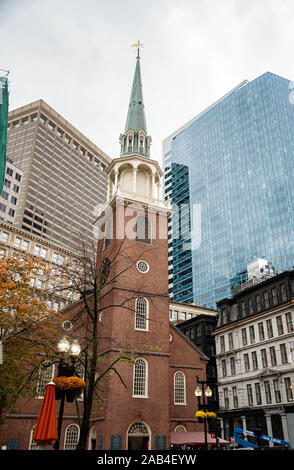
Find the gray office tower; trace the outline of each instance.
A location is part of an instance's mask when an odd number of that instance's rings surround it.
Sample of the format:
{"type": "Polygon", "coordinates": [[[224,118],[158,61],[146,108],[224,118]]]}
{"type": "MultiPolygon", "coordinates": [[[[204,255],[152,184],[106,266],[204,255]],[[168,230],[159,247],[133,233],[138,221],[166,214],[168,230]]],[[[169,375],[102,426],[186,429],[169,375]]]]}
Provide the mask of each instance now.
{"type": "Polygon", "coordinates": [[[14,224],[27,231],[76,251],[80,251],[84,243],[96,243],[93,231],[93,223],[95,219],[94,209],[97,204],[105,203],[106,197],[106,176],[105,169],[112,160],[105,153],[46,103],[42,99],[9,112],[7,147],[7,159],[12,162],[23,174],[18,176],[21,183],[19,193],[15,198],[15,207],[14,224]]]}
{"type": "Polygon", "coordinates": [[[294,83],[277,75],[268,72],[250,82],[245,81],[163,141],[163,163],[165,179],[165,198],[170,197],[174,208],[174,213],[169,223],[169,271],[170,295],[173,300],[212,307],[221,299],[232,295],[233,288],[247,279],[247,265],[257,258],[266,260],[274,266],[276,273],[292,267],[294,263],[294,224],[293,217],[294,195],[294,83]]]}

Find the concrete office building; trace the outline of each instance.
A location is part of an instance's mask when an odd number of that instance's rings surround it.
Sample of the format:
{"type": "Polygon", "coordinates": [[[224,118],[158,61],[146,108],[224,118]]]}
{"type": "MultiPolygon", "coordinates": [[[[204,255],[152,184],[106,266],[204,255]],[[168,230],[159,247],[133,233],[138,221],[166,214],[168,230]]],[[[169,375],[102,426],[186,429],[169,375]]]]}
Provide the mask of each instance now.
{"type": "Polygon", "coordinates": [[[20,188],[22,183],[23,172],[13,165],[12,161],[7,159],[6,164],[3,189],[0,198],[0,218],[14,224],[16,213],[16,209],[19,197],[20,192],[20,188]]]}
{"type": "Polygon", "coordinates": [[[92,226],[94,219],[93,211],[97,204],[105,202],[106,196],[106,177],[104,170],[111,160],[104,152],[42,100],[39,100],[9,112],[7,147],[7,158],[13,162],[23,173],[23,179],[18,201],[15,217],[15,224],[25,230],[74,250],[81,250],[81,240],[88,241],[94,240],[92,226]]]}

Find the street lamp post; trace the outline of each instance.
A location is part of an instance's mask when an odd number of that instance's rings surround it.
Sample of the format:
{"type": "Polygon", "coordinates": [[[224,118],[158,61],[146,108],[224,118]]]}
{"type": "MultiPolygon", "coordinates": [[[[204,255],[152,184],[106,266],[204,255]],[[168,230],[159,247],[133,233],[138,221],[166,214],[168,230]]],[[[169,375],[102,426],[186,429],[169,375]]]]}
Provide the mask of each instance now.
{"type": "MultiPolygon", "coordinates": [[[[207,386],[207,381],[200,381],[198,376],[196,374],[196,378],[197,384],[201,384],[201,388],[197,385],[195,392],[195,395],[198,399],[198,407],[199,409],[203,409],[203,411],[206,411],[207,406],[205,398],[205,396],[208,398],[212,396],[212,391],[208,385],[207,386]],[[200,399],[202,395],[202,398],[203,402],[201,405],[200,399]],[[204,389],[204,385],[206,385],[206,389],[204,389]]],[[[209,449],[208,448],[207,443],[207,424],[206,417],[204,417],[204,428],[205,446],[205,450],[209,449]]]]}
{"type": "MultiPolygon", "coordinates": [[[[80,353],[81,348],[77,340],[73,340],[71,344],[67,338],[63,337],[58,343],[57,347],[58,353],[63,354],[69,354],[71,359],[71,365],[66,363],[63,357],[60,358],[58,366],[58,377],[69,377],[74,375],[75,371],[75,364],[76,360],[80,353]]],[[[59,450],[60,445],[60,441],[62,426],[64,407],[66,391],[61,389],[61,398],[59,412],[57,431],[58,435],[58,439],[55,441],[53,446],[55,450],[59,450]]]]}

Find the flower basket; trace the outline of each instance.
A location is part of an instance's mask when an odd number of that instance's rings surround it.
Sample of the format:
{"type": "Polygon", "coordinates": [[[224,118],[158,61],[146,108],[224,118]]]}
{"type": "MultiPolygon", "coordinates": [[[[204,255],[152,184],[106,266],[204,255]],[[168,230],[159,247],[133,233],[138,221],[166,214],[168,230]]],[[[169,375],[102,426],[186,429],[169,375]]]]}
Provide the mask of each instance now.
{"type": "Polygon", "coordinates": [[[208,419],[214,419],[216,418],[216,414],[213,412],[207,412],[206,415],[208,419]]]}
{"type": "Polygon", "coordinates": [[[55,386],[55,398],[56,400],[60,400],[62,397],[62,390],[58,388],[55,386]]]}
{"type": "Polygon", "coordinates": [[[206,417],[206,413],[202,411],[197,411],[195,414],[196,418],[198,418],[198,421],[202,423],[206,417]]]}
{"type": "Polygon", "coordinates": [[[74,402],[74,401],[77,396],[77,390],[73,389],[69,389],[65,391],[66,401],[69,402],[74,402]]]}
{"type": "Polygon", "coordinates": [[[79,396],[82,392],[86,385],[85,381],[77,377],[74,376],[70,377],[56,377],[52,379],[55,384],[55,393],[56,399],[60,399],[62,396],[62,391],[65,391],[67,401],[74,401],[75,397],[79,396]]]}

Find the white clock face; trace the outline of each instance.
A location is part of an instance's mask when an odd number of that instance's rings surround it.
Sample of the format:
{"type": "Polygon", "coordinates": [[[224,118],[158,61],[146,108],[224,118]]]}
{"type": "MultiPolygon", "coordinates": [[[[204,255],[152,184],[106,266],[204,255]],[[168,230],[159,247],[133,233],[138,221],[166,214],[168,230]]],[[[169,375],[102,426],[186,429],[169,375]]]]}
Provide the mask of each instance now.
{"type": "Polygon", "coordinates": [[[172,342],[173,338],[171,334],[169,336],[169,342],[172,342]]]}

